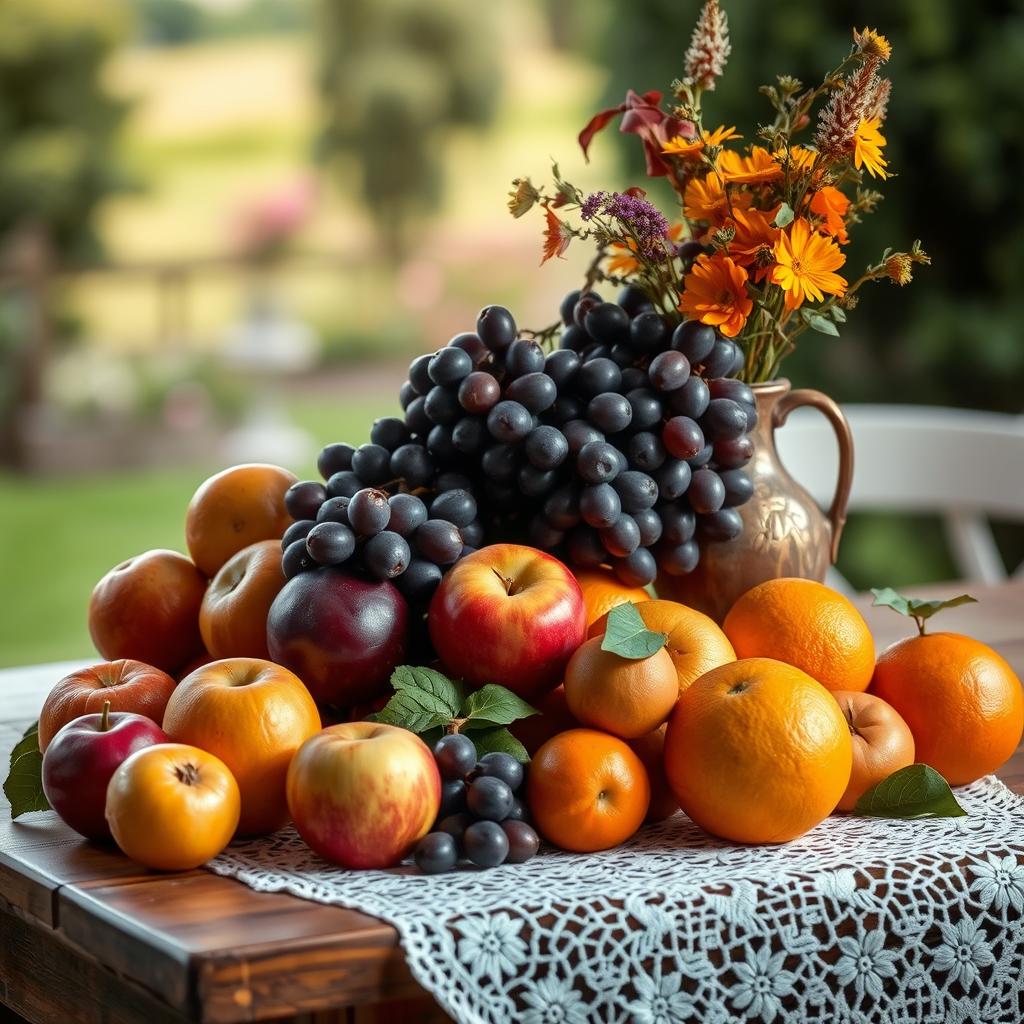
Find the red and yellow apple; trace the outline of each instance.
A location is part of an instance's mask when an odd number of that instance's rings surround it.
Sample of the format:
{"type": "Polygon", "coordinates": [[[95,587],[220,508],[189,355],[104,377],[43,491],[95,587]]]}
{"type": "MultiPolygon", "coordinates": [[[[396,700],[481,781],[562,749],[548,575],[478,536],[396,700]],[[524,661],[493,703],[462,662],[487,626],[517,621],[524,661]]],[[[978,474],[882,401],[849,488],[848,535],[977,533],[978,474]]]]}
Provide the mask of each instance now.
{"type": "Polygon", "coordinates": [[[108,660],[130,658],[156,667],[172,674],[202,653],[203,647],[199,629],[199,611],[206,588],[206,580],[190,559],[177,552],[157,548],[125,561],[112,569],[98,582],[91,595],[88,613],[89,632],[99,653],[108,660]]]}
{"type": "Polygon", "coordinates": [[[586,637],[586,614],[582,592],[572,572],[556,558],[534,548],[511,544],[499,544],[486,547],[461,559],[445,576],[432,599],[428,619],[432,643],[446,670],[472,684],[497,683],[528,699],[545,693],[559,684],[568,660],[586,637]]]}
{"type": "Polygon", "coordinates": [[[324,858],[350,869],[384,868],[396,865],[431,828],[440,805],[441,779],[431,751],[414,733],[397,727],[365,721],[333,725],[307,740],[294,756],[287,777],[287,801],[296,829],[307,844],[324,858]]]}

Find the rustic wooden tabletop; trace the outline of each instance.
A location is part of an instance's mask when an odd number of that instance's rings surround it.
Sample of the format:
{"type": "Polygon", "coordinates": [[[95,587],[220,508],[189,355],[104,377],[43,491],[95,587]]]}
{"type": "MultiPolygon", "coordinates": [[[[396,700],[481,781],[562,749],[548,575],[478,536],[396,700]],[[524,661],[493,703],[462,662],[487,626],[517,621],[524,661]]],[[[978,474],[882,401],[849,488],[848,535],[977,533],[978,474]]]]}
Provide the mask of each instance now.
{"type": "MultiPolygon", "coordinates": [[[[11,823],[5,806],[0,809],[0,1002],[35,1024],[69,1021],[116,1024],[287,1020],[314,1024],[427,1023],[446,1019],[410,977],[393,927],[366,915],[281,894],[257,893],[238,882],[200,870],[166,876],[144,870],[117,852],[82,841],[51,813],[29,815],[11,823]]],[[[980,602],[943,613],[942,628],[971,634],[996,647],[1024,677],[1024,585],[1023,581],[990,588],[970,588],[980,602]]],[[[0,723],[33,720],[48,689],[70,666],[55,665],[0,671],[0,723]]],[[[888,610],[868,607],[869,599],[860,602],[881,648],[907,634],[912,624],[888,610]]],[[[1024,794],[1024,745],[999,774],[1015,790],[1024,794]]],[[[927,587],[928,596],[960,592],[960,586],[927,587]]]]}

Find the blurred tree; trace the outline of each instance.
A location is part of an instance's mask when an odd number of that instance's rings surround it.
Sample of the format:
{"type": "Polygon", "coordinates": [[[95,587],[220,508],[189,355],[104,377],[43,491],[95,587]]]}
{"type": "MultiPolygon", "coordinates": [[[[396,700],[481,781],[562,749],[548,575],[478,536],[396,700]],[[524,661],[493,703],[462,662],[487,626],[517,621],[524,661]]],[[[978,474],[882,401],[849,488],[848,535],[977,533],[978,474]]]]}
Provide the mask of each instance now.
{"type": "Polygon", "coordinates": [[[0,460],[19,462],[22,412],[38,400],[46,351],[51,304],[48,277],[54,261],[67,262],[95,255],[99,247],[92,224],[99,201],[123,184],[113,159],[114,142],[126,106],[107,93],[100,79],[104,62],[128,26],[127,9],[119,0],[4,0],[0,6],[0,250],[14,263],[14,293],[5,294],[0,330],[0,375],[5,380],[0,408],[0,460]]]}
{"type": "Polygon", "coordinates": [[[377,225],[387,259],[398,263],[408,250],[413,224],[439,202],[443,173],[443,143],[455,126],[488,124],[493,114],[498,94],[498,58],[487,7],[458,0],[338,0],[319,0],[320,82],[324,106],[324,126],[319,145],[321,158],[338,169],[348,157],[358,162],[363,195],[377,225]]]}

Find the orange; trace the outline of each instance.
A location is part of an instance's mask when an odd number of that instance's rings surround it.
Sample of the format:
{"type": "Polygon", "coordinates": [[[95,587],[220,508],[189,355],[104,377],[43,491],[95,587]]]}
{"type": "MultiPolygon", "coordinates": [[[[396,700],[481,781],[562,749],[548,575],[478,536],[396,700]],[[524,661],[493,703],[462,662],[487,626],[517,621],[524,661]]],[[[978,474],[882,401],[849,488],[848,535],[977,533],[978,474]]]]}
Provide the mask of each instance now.
{"type": "Polygon", "coordinates": [[[903,718],[885,701],[869,693],[850,691],[832,691],[844,715],[852,737],[852,770],[849,784],[838,805],[838,810],[851,811],[864,793],[896,771],[913,764],[915,759],[915,747],[913,735],[903,718]]]}
{"type": "Polygon", "coordinates": [[[870,683],[875,659],[873,638],[861,614],[846,597],[818,582],[793,578],[781,578],[764,582],[748,591],[738,599],[724,620],[723,627],[739,658],[763,657],[777,659],[801,669],[830,690],[865,691],[870,683]]]}
{"type": "Polygon", "coordinates": [[[1015,752],[1024,730],[1024,702],[1020,681],[1006,661],[995,650],[976,640],[960,634],[941,632],[906,638],[890,646],[879,658],[870,691],[893,706],[904,719],[914,737],[917,760],[933,767],[952,785],[968,783],[997,769],[1015,752]]]}
{"type": "Polygon", "coordinates": [[[246,464],[225,469],[206,480],[193,495],[186,513],[186,542],[193,561],[206,577],[212,578],[232,555],[255,542],[270,539],[279,540],[292,521],[284,505],[284,494],[297,479],[289,470],[269,464],[246,464]]]}
{"type": "Polygon", "coordinates": [[[663,725],[657,729],[629,742],[630,746],[640,759],[646,769],[651,789],[651,796],[646,821],[659,821],[669,817],[679,810],[679,805],[668,783],[664,766],[664,743],[667,726],[663,725]]]}
{"type": "MultiPolygon", "coordinates": [[[[637,610],[648,629],[667,634],[666,649],[676,668],[680,693],[684,691],[693,681],[711,669],[736,660],[736,655],[727,637],[710,617],[688,606],[673,601],[657,599],[636,604],[637,610]]],[[[607,614],[591,625],[589,636],[604,635],[607,624],[607,614]]]]}
{"type": "Polygon", "coordinates": [[[588,626],[603,616],[614,607],[625,602],[637,603],[647,601],[650,595],[642,588],[628,586],[620,582],[610,569],[597,568],[573,570],[583,595],[588,626]]]}
{"type": "Polygon", "coordinates": [[[553,737],[540,748],[531,762],[528,779],[528,801],[534,823],[546,840],[563,849],[581,852],[593,852],[614,847],[632,836],[644,821],[650,799],[650,785],[641,760],[624,741],[599,731],[584,728],[570,730],[553,737]]]}
{"type": "Polygon", "coordinates": [[[668,781],[683,811],[708,833],[747,844],[787,842],[807,832],[834,810],[849,782],[852,766],[851,734],[838,704],[827,690],[801,670],[768,658],[751,658],[724,665],[705,674],[682,694],[668,724],[665,742],[665,767],[668,781]]]}
{"type": "Polygon", "coordinates": [[[265,660],[240,658],[223,660],[203,666],[180,682],[168,701],[163,720],[164,731],[175,741],[190,744],[211,752],[224,761],[237,780],[241,796],[241,813],[238,826],[240,834],[261,834],[274,831],[289,820],[285,783],[290,762],[297,749],[322,727],[317,707],[302,681],[288,670],[265,660]]]}
{"type": "Polygon", "coordinates": [[[205,863],[224,849],[234,834],[239,819],[239,788],[229,769],[216,756],[195,747],[174,743],[164,743],[144,748],[129,756],[115,771],[107,787],[106,817],[115,841],[125,854],[147,867],[169,871],[191,870],[205,863]]]}
{"type": "Polygon", "coordinates": [[[677,675],[671,658],[663,646],[646,659],[628,659],[601,649],[602,637],[594,637],[584,642],[574,653],[567,666],[564,684],[567,705],[571,714],[582,724],[604,730],[622,738],[633,739],[652,731],[666,720],[678,696],[677,675]]]}

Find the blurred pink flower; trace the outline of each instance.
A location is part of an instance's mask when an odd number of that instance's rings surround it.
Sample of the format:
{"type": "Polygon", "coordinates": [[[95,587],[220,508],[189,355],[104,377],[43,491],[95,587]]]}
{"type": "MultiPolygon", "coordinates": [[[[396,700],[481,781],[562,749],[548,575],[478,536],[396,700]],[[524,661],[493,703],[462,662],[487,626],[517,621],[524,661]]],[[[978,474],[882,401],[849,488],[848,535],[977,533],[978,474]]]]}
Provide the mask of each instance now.
{"type": "Polygon", "coordinates": [[[233,217],[235,245],[245,253],[254,256],[268,256],[287,242],[309,219],[317,199],[317,183],[312,175],[304,174],[248,199],[236,211],[233,217]]]}

